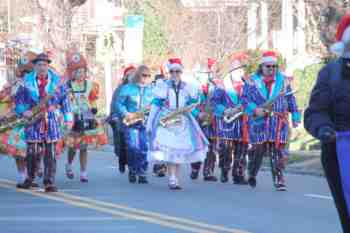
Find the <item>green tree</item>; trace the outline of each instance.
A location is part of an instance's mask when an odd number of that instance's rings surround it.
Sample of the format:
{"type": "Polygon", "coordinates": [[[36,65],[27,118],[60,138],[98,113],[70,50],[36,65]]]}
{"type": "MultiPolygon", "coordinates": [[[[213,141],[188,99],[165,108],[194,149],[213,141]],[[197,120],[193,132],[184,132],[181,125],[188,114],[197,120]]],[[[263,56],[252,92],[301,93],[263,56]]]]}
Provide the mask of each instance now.
{"type": "Polygon", "coordinates": [[[297,101],[300,109],[304,110],[307,106],[310,96],[311,91],[317,78],[318,73],[324,64],[323,61],[322,63],[318,63],[310,65],[306,67],[302,70],[296,70],[294,73],[295,86],[298,91],[296,95],[297,101]]]}

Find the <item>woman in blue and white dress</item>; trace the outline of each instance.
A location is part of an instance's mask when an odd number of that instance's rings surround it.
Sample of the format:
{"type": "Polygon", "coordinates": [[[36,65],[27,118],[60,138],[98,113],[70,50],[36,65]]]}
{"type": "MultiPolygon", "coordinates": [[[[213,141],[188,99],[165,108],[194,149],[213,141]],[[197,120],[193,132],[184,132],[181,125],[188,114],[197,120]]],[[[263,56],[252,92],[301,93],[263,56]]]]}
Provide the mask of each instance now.
{"type": "Polygon", "coordinates": [[[180,165],[184,163],[192,163],[204,160],[208,149],[208,141],[198,124],[193,115],[197,114],[195,107],[198,100],[198,91],[186,83],[181,80],[183,69],[180,58],[169,59],[169,70],[171,78],[158,84],[154,90],[154,97],[150,113],[147,124],[147,134],[149,138],[150,145],[148,153],[148,161],[164,162],[168,163],[169,181],[169,188],[174,190],[182,188],[179,184],[180,169],[180,165]],[[166,125],[160,124],[161,119],[169,113],[180,110],[193,104],[193,107],[183,113],[178,115],[172,123],[166,125]]]}

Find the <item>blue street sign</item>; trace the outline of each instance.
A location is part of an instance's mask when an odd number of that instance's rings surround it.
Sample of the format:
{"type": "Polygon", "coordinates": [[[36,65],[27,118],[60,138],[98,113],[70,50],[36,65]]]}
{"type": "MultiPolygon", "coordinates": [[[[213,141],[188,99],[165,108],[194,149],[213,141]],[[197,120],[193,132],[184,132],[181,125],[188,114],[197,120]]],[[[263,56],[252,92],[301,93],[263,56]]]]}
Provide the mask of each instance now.
{"type": "Polygon", "coordinates": [[[126,27],[129,28],[143,28],[144,24],[144,16],[140,15],[127,15],[126,18],[126,27]]]}

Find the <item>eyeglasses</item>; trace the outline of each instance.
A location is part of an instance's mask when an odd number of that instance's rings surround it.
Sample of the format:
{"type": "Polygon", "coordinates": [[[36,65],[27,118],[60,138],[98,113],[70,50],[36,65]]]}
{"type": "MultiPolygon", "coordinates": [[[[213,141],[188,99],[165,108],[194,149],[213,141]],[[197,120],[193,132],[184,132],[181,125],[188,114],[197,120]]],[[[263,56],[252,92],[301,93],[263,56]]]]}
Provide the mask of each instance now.
{"type": "Polygon", "coordinates": [[[151,75],[149,74],[144,74],[143,72],[142,77],[151,77],[151,75]]]}
{"type": "Polygon", "coordinates": [[[168,72],[173,73],[178,73],[178,74],[183,72],[180,70],[171,70],[168,72]]]}
{"type": "Polygon", "coordinates": [[[265,65],[266,68],[277,68],[277,65],[265,65]]]}

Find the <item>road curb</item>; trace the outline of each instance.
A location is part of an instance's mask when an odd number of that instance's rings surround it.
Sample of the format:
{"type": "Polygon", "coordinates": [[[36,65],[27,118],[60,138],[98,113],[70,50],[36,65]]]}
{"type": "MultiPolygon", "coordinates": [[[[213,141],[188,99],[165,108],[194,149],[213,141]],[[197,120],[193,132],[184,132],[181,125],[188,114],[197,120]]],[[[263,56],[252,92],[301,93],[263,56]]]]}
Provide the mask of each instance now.
{"type": "MultiPolygon", "coordinates": [[[[288,168],[288,166],[285,170],[285,173],[288,174],[302,175],[306,175],[320,177],[324,177],[324,173],[323,170],[313,169],[306,169],[288,168]]],[[[270,167],[262,167],[261,170],[264,171],[270,171],[270,167]]]]}

